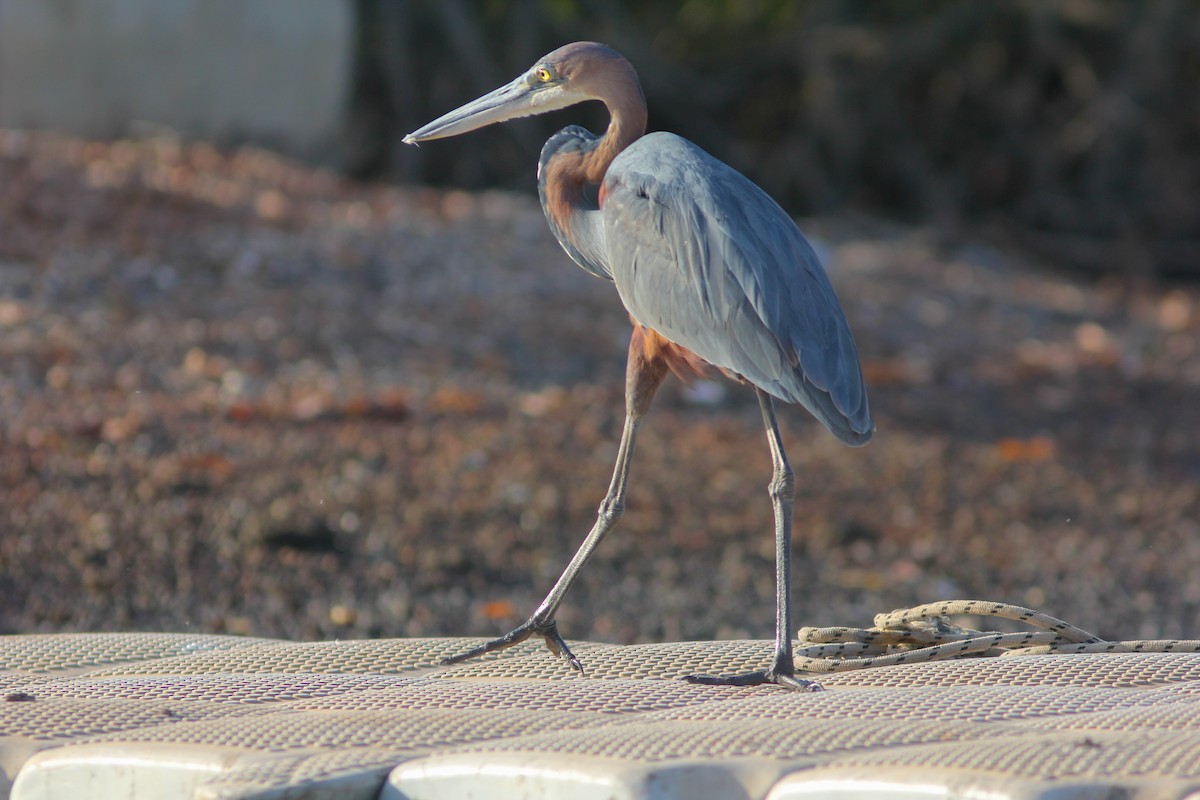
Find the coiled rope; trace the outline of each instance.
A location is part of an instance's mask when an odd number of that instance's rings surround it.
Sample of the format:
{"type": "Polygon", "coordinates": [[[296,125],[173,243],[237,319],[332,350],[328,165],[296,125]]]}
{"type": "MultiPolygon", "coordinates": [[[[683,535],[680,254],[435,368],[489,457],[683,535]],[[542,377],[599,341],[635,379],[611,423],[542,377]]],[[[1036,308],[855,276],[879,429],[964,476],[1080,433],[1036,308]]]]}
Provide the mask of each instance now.
{"type": "Polygon", "coordinates": [[[798,634],[800,645],[795,654],[795,669],[810,672],[838,672],[872,667],[969,657],[1063,654],[1151,652],[1200,652],[1200,640],[1149,640],[1107,641],[1064,621],[1035,610],[1005,603],[973,600],[937,602],[876,615],[873,628],[862,629],[845,627],[801,628],[798,634]],[[950,615],[969,615],[1009,619],[1031,626],[1037,630],[1011,633],[972,630],[958,626],[949,620],[950,615]]]}

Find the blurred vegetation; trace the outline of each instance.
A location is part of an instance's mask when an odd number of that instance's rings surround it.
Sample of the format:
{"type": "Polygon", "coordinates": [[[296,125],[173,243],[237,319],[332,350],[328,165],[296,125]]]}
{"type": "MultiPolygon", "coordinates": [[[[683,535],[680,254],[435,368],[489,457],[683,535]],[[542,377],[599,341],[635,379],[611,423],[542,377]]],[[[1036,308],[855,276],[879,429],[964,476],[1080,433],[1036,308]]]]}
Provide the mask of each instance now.
{"type": "Polygon", "coordinates": [[[798,215],[854,210],[932,224],[952,237],[969,226],[1021,244],[1062,265],[1131,276],[1200,275],[1200,1],[1010,0],[1003,2],[873,2],[869,0],[489,0],[356,0],[359,23],[357,80],[346,137],[348,169],[355,174],[475,188],[496,185],[531,190],[539,145],[553,130],[574,121],[598,130],[606,123],[602,109],[575,109],[478,133],[453,145],[399,153],[398,136],[512,78],[544,52],[577,38],[604,41],[625,54],[639,70],[650,108],[650,129],[676,130],[745,172],[798,215]]]}

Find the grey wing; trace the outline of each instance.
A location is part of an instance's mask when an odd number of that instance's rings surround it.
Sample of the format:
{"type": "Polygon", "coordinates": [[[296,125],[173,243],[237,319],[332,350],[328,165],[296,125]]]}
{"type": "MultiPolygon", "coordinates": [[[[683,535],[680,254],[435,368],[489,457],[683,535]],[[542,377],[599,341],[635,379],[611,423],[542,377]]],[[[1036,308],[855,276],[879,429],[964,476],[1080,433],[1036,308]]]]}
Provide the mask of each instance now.
{"type": "Polygon", "coordinates": [[[654,133],[640,139],[614,160],[606,175],[601,215],[612,276],[624,303],[636,320],[721,368],[738,374],[779,399],[802,404],[841,440],[853,444],[865,443],[873,430],[855,344],[835,294],[815,252],[786,213],[754,183],[688,141],[672,134],[654,133]]]}

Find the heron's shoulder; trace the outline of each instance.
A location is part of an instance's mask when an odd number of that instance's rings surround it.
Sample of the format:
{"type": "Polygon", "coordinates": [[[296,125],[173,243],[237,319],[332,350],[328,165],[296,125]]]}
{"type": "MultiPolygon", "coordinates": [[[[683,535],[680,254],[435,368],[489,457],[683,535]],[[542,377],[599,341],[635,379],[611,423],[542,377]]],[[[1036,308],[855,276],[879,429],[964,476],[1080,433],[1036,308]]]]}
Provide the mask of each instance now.
{"type": "Polygon", "coordinates": [[[617,156],[610,168],[624,174],[649,173],[661,177],[693,171],[702,166],[710,169],[715,165],[726,167],[716,159],[694,143],[676,134],[667,132],[653,132],[638,139],[617,156]]]}
{"type": "MultiPolygon", "coordinates": [[[[669,132],[655,132],[639,138],[615,158],[606,175],[606,183],[613,182],[633,190],[640,196],[668,206],[683,208],[715,209],[731,202],[736,202],[761,207],[766,210],[775,204],[763,191],[743,175],[687,139],[669,132]]],[[[617,187],[607,186],[610,192],[617,187]]]]}

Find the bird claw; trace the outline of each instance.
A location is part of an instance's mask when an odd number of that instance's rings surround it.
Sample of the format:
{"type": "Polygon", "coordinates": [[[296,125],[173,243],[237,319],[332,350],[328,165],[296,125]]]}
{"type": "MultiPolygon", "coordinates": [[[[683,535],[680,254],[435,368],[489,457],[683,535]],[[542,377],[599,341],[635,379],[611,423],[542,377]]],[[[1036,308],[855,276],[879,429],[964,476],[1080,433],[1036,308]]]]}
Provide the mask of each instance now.
{"type": "Polygon", "coordinates": [[[576,671],[582,674],[583,670],[581,662],[571,651],[558,632],[556,623],[553,619],[543,622],[532,618],[505,635],[476,647],[468,651],[445,658],[440,662],[440,666],[451,666],[493,652],[514,646],[536,635],[542,636],[548,649],[557,657],[566,661],[576,671]]]}
{"type": "Polygon", "coordinates": [[[701,674],[684,676],[687,682],[700,685],[745,687],[772,684],[791,691],[814,692],[823,691],[823,687],[818,683],[798,678],[793,674],[771,670],[759,670],[752,672],[735,675],[723,675],[701,674]]]}

